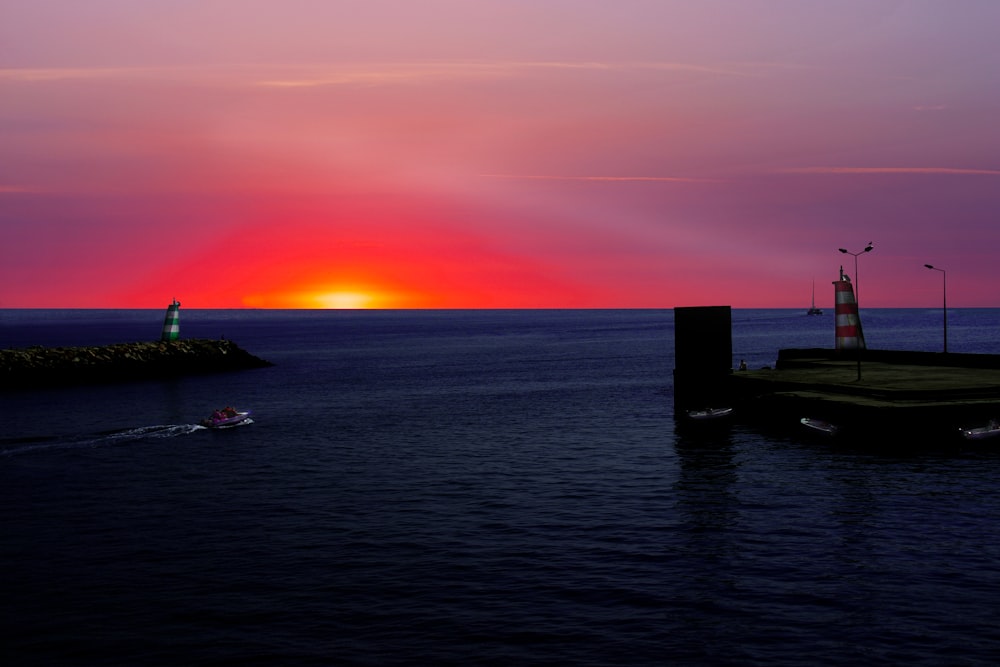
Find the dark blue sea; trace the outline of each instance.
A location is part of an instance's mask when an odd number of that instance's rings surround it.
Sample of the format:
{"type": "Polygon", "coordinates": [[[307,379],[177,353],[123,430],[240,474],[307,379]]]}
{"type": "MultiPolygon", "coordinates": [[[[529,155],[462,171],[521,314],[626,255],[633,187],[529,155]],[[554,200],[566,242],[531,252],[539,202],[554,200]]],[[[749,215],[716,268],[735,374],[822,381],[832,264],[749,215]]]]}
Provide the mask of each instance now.
{"type": "MultiPolygon", "coordinates": [[[[673,413],[674,317],[672,310],[462,311],[217,311],[181,309],[181,337],[230,338],[274,367],[163,381],[0,394],[0,663],[13,666],[346,665],[995,665],[1000,655],[1000,449],[947,441],[873,450],[817,440],[792,429],[771,433],[738,422],[704,433],[677,428],[673,413]],[[252,410],[252,424],[209,431],[196,422],[225,404],[252,410]]],[[[0,348],[36,345],[86,345],[158,339],[166,310],[0,310],[0,348]]],[[[834,346],[834,314],[808,318],[802,310],[733,310],[733,356],[754,368],[773,364],[780,348],[834,346]]],[[[943,337],[941,310],[863,310],[869,348],[938,351],[943,337]]],[[[1000,310],[949,310],[949,351],[1000,353],[1000,310]]]]}

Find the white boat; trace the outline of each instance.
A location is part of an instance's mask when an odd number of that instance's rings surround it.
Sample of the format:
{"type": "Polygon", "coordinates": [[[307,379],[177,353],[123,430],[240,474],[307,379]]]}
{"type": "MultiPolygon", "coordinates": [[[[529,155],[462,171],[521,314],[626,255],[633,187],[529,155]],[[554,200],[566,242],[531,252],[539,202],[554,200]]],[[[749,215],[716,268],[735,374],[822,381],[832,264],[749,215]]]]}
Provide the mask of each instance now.
{"type": "Polygon", "coordinates": [[[719,408],[705,408],[688,410],[686,414],[690,419],[697,420],[708,420],[724,418],[730,415],[733,410],[731,407],[721,407],[719,408]]]}
{"type": "Polygon", "coordinates": [[[832,423],[817,419],[807,417],[803,417],[800,421],[802,425],[811,430],[831,436],[836,435],[839,429],[839,427],[832,423]]]}
{"type": "Polygon", "coordinates": [[[983,426],[970,428],[961,428],[960,430],[963,437],[969,440],[982,440],[1000,436],[1000,421],[993,419],[983,426]]]}
{"type": "Polygon", "coordinates": [[[230,408],[222,410],[217,410],[210,417],[201,420],[200,425],[209,428],[224,428],[238,425],[248,420],[250,416],[250,411],[237,411],[230,408]]]}
{"type": "Polygon", "coordinates": [[[824,311],[820,308],[817,308],[815,304],[815,283],[813,280],[812,293],[812,303],[811,307],[807,311],[807,315],[822,315],[824,311]]]}

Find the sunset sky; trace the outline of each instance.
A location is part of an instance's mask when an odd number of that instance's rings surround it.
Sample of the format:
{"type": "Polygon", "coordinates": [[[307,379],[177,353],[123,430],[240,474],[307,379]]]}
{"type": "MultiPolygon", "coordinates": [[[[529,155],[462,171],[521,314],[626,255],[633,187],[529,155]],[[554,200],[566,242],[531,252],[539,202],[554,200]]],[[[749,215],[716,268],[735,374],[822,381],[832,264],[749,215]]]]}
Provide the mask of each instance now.
{"type": "Polygon", "coordinates": [[[335,0],[0,0],[0,307],[163,307],[176,297],[187,308],[665,308],[690,305],[806,308],[814,280],[818,305],[831,308],[839,266],[854,274],[854,253],[873,240],[875,249],[858,259],[863,307],[940,307],[944,277],[924,263],[946,269],[949,307],[1000,307],[1000,3],[996,0],[335,0]]]}

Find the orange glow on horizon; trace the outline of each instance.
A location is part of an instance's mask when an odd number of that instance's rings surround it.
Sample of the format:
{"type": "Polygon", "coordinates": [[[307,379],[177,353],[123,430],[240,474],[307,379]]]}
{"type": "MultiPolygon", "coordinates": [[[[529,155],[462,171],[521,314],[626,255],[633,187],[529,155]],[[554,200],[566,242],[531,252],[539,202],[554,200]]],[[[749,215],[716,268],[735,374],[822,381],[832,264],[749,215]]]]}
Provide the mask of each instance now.
{"type": "Polygon", "coordinates": [[[922,266],[948,267],[948,303],[960,308],[1000,305],[999,225],[1000,137],[996,127],[996,3],[967,3],[959,13],[948,3],[820,3],[773,13],[741,0],[721,0],[729,20],[720,25],[716,3],[575,3],[571,14],[559,3],[423,3],[420,10],[385,12],[382,3],[359,3],[348,13],[336,2],[221,0],[206,3],[17,3],[0,70],[0,245],[0,308],[161,308],[175,297],[188,308],[365,309],[642,308],[727,304],[737,307],[808,307],[815,281],[817,303],[832,309],[832,282],[845,258],[837,249],[876,241],[878,250],[861,261],[862,307],[929,307],[941,303],[941,279],[922,266]],[[557,50],[549,50],[551,25],[562,26],[557,50]]]}
{"type": "MultiPolygon", "coordinates": [[[[176,295],[192,307],[286,309],[407,309],[584,307],[601,298],[601,289],[547,258],[527,256],[511,243],[500,243],[467,226],[467,211],[454,209],[415,195],[408,200],[409,209],[400,212],[398,203],[353,199],[257,198],[251,210],[234,212],[225,231],[206,237],[194,245],[180,246],[115,297],[116,302],[139,307],[176,295]]],[[[483,214],[485,220],[496,214],[483,214]]]]}
{"type": "Polygon", "coordinates": [[[316,300],[322,308],[337,309],[365,309],[375,307],[376,297],[369,293],[354,291],[334,291],[313,295],[312,298],[316,300]]]}
{"type": "Polygon", "coordinates": [[[408,298],[404,295],[383,290],[357,286],[339,286],[315,290],[304,289],[300,290],[273,291],[248,295],[242,298],[243,305],[252,308],[296,309],[347,309],[352,310],[371,309],[404,308],[412,307],[416,299],[408,298]]]}

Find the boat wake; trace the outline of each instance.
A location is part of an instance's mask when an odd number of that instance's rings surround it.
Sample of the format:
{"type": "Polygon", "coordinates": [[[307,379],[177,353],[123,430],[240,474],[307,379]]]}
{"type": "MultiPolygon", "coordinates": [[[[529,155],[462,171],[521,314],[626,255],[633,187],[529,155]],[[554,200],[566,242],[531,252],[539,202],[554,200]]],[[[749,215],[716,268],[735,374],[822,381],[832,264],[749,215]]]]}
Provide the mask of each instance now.
{"type": "Polygon", "coordinates": [[[148,438],[166,438],[189,434],[205,428],[196,424],[181,424],[179,425],[159,425],[133,428],[120,431],[116,431],[106,434],[107,439],[114,441],[125,441],[148,438]]]}
{"type": "Polygon", "coordinates": [[[117,445],[146,440],[176,437],[207,429],[197,424],[179,424],[177,425],[155,425],[116,430],[67,438],[66,436],[42,436],[20,439],[4,440],[0,439],[0,456],[11,456],[47,450],[93,448],[108,445],[117,445]]]}

